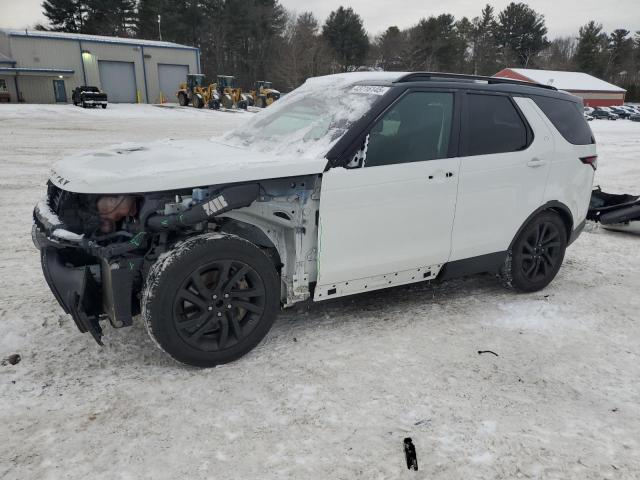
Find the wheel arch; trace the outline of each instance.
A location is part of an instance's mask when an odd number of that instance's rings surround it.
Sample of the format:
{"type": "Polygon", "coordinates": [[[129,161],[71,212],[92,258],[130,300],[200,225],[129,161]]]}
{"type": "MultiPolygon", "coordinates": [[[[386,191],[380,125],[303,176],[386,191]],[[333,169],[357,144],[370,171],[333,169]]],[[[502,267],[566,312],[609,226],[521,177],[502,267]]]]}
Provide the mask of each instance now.
{"type": "Polygon", "coordinates": [[[248,241],[261,248],[269,250],[269,257],[272,261],[277,271],[280,272],[282,261],[277,247],[267,235],[259,228],[254,225],[232,218],[226,217],[220,229],[221,232],[235,235],[248,241]]]}
{"type": "Polygon", "coordinates": [[[522,224],[514,236],[509,246],[509,250],[511,250],[514,243],[520,234],[533,219],[541,213],[548,211],[554,212],[561,218],[566,229],[567,239],[568,242],[573,231],[574,223],[573,216],[568,206],[558,201],[549,201],[532,212],[522,224]]]}

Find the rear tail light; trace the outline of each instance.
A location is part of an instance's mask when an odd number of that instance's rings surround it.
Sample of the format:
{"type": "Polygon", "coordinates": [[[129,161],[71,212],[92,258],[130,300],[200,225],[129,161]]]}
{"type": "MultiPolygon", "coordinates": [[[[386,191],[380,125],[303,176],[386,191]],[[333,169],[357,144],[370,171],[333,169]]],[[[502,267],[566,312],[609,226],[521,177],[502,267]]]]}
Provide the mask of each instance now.
{"type": "Polygon", "coordinates": [[[581,157],[580,160],[583,164],[589,165],[593,168],[594,172],[597,168],[597,155],[592,155],[594,156],[581,157]]]}

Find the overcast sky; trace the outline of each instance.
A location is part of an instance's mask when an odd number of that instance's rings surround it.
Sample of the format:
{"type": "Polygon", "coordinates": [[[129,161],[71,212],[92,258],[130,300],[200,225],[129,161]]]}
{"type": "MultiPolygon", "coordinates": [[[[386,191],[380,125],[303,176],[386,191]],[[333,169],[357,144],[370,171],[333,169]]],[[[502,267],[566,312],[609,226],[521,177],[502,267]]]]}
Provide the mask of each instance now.
{"type": "MultiPolygon", "coordinates": [[[[471,18],[478,16],[486,1],[470,0],[449,0],[445,2],[429,0],[318,0],[279,0],[286,8],[298,12],[311,10],[322,23],[331,11],[341,5],[352,7],[363,18],[366,30],[373,35],[380,33],[390,25],[396,25],[402,28],[415,24],[420,18],[443,13],[452,13],[458,18],[464,16],[471,18]]],[[[640,0],[528,0],[528,4],[537,11],[545,15],[550,37],[576,34],[579,27],[592,19],[602,23],[608,32],[616,28],[625,28],[634,32],[640,29],[640,0]]],[[[29,28],[39,22],[46,22],[41,12],[41,0],[0,0],[0,27],[29,28]]],[[[508,4],[510,0],[495,0],[490,2],[499,11],[508,4]]]]}

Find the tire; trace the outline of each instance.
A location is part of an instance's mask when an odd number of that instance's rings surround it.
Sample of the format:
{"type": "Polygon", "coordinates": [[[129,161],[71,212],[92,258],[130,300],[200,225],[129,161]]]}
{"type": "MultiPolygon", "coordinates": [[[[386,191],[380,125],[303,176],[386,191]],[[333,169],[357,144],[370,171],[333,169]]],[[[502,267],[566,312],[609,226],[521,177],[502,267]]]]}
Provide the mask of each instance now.
{"type": "Polygon", "coordinates": [[[102,104],[102,108],[105,109],[107,108],[107,105],[106,104],[102,104]]]}
{"type": "Polygon", "coordinates": [[[188,98],[186,94],[181,92],[178,96],[179,104],[181,106],[187,106],[189,102],[188,98]]]}
{"type": "Polygon", "coordinates": [[[193,100],[193,106],[200,109],[204,107],[204,101],[201,95],[197,94],[198,95],[194,95],[193,100]]]}
{"type": "Polygon", "coordinates": [[[227,109],[229,109],[233,108],[233,100],[229,94],[224,94],[221,99],[222,106],[227,109]]]}
{"type": "Polygon", "coordinates": [[[82,108],[87,108],[87,106],[85,102],[83,100],[81,104],[82,106],[82,108]]]}
{"type": "Polygon", "coordinates": [[[500,274],[504,285],[520,292],[534,292],[545,288],[555,277],[563,261],[567,244],[568,232],[564,223],[558,214],[550,211],[546,211],[537,216],[525,226],[512,245],[500,274]]]}
{"type": "Polygon", "coordinates": [[[145,282],[142,299],[142,314],[151,337],[162,349],[179,362],[199,367],[211,367],[233,361],[241,357],[257,346],[270,329],[280,309],[280,279],[273,263],[260,248],[245,240],[233,235],[214,233],[209,233],[190,238],[180,243],[152,266],[145,282]]]}

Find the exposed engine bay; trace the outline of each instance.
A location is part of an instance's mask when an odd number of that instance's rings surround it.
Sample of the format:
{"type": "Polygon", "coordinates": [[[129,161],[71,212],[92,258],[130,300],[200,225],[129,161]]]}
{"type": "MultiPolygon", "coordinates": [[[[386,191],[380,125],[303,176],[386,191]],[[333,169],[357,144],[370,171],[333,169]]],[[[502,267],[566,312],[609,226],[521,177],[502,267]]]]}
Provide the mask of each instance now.
{"type": "Polygon", "coordinates": [[[33,241],[41,251],[43,268],[48,283],[65,312],[71,314],[81,332],[90,332],[100,344],[103,331],[98,321],[108,319],[115,328],[131,325],[133,317],[140,312],[140,300],[146,274],[157,259],[177,242],[207,231],[218,231],[242,237],[263,249],[273,261],[281,276],[281,303],[286,306],[308,298],[317,275],[317,252],[320,175],[310,175],[241,184],[215,185],[175,191],[124,195],[82,194],[69,192],[49,183],[47,197],[37,205],[34,214],[33,241]]]}

